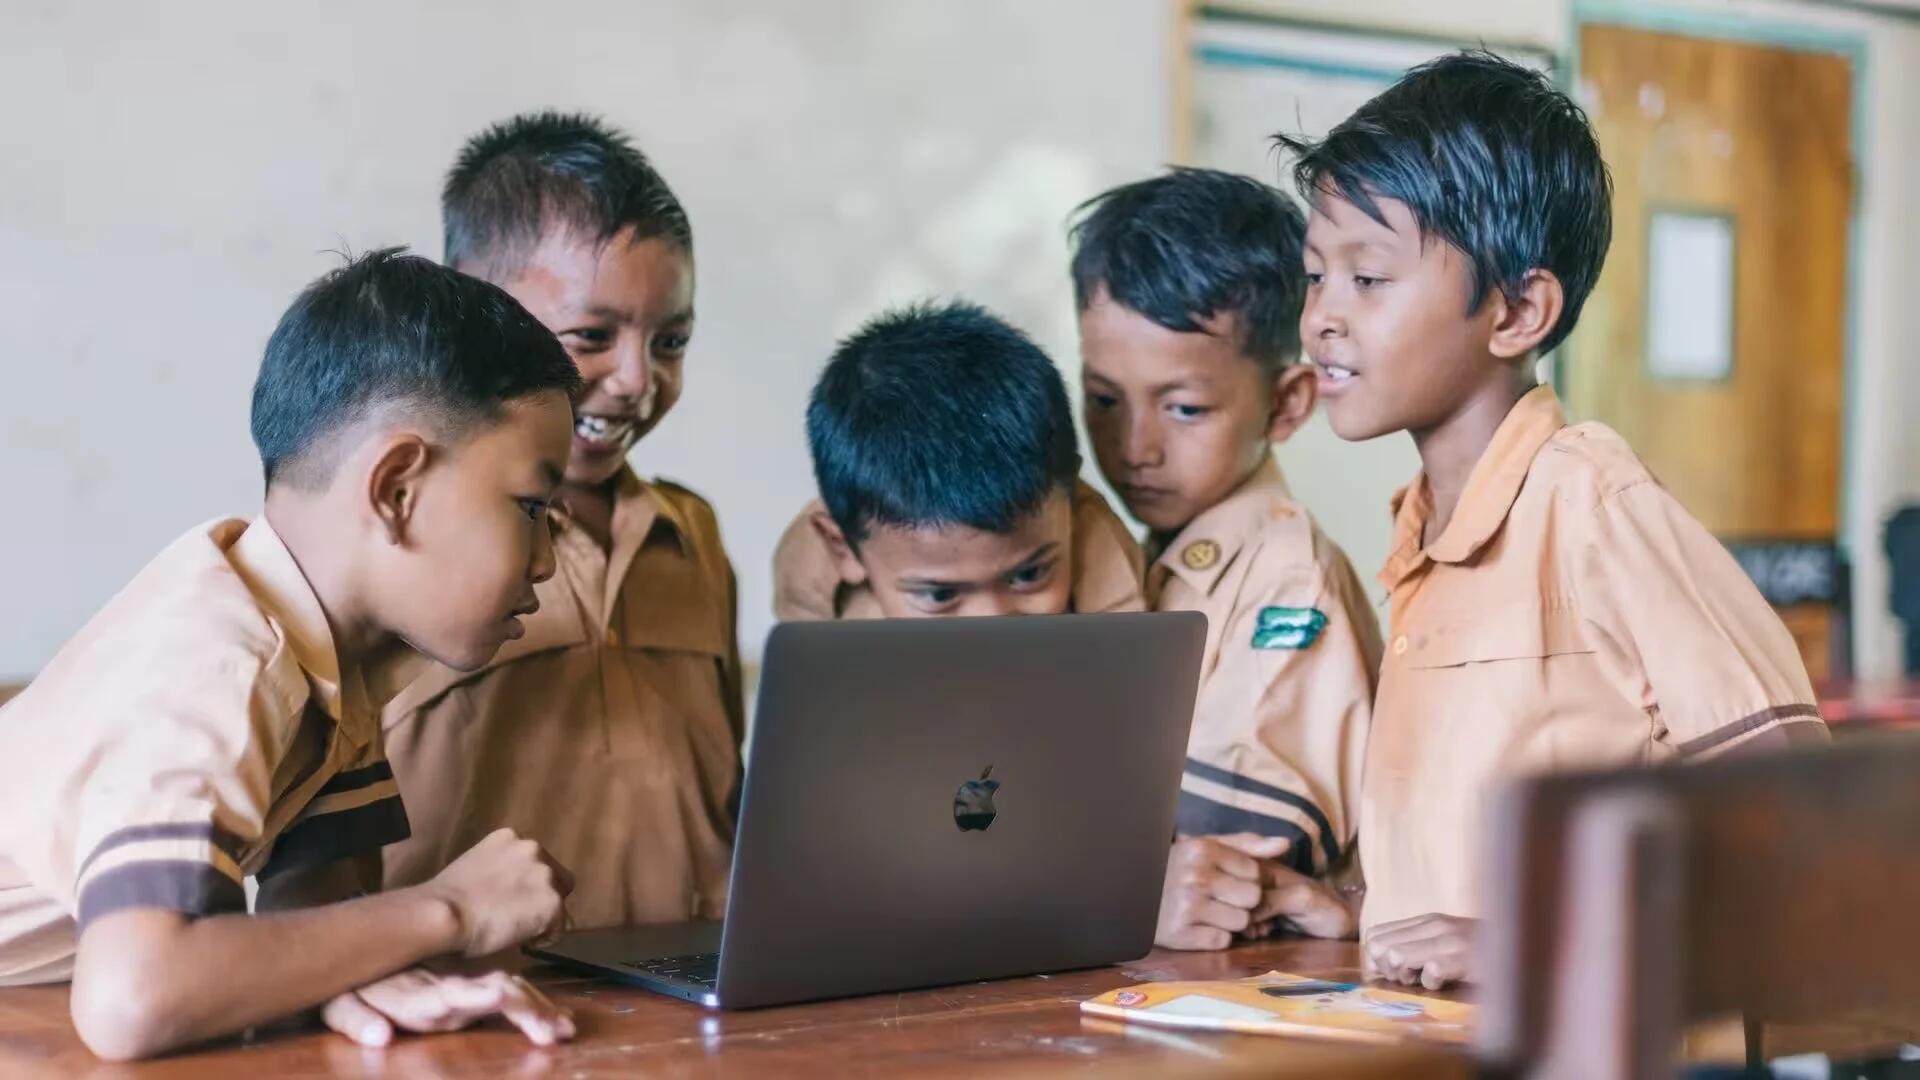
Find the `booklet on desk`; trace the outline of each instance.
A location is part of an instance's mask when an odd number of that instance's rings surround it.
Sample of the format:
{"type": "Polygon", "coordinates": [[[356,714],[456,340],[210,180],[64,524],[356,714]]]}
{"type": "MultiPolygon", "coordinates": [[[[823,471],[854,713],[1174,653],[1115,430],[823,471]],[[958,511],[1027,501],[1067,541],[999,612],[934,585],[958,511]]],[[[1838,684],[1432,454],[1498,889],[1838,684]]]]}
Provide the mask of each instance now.
{"type": "Polygon", "coordinates": [[[1414,1040],[1463,1045],[1469,1041],[1473,1006],[1463,1003],[1347,983],[1331,982],[1273,971],[1244,980],[1146,983],[1107,993],[1081,1003],[1085,1014],[1168,1027],[1386,1043],[1414,1040]]]}

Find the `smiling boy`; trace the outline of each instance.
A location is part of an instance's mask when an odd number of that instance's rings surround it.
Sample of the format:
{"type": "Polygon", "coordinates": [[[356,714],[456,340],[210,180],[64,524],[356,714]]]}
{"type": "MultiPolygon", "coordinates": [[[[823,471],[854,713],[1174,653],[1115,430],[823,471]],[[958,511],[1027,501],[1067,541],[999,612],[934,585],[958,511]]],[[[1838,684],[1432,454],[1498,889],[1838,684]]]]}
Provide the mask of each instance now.
{"type": "Polygon", "coordinates": [[[387,852],[387,881],[396,886],[427,880],[475,838],[503,825],[537,838],[579,874],[570,912],[581,927],[721,917],[726,896],[743,724],[735,627],[735,583],[713,510],[702,498],[676,484],[640,478],[625,458],[680,400],[695,321],[693,238],[686,212],[658,171],[626,137],[595,118],[542,112],[496,124],[467,142],[447,178],[442,200],[448,263],[500,285],[558,337],[583,379],[554,525],[557,573],[540,587],[541,609],[522,638],[477,672],[438,668],[391,703],[384,718],[393,762],[414,819],[413,837],[387,852]],[[554,778],[564,778],[568,798],[554,798],[554,778]]]}

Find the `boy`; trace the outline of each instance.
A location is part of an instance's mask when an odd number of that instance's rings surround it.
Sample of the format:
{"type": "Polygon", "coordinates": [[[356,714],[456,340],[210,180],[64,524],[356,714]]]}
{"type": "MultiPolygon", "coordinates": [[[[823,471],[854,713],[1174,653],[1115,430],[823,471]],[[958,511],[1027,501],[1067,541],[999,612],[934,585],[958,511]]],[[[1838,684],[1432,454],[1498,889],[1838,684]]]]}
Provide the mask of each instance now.
{"type": "Polygon", "coordinates": [[[1056,366],[1027,336],[976,305],[959,302],[906,308],[878,316],[838,346],[813,391],[807,412],[807,430],[821,499],[804,509],[783,536],[775,555],[776,613],[782,620],[1143,611],[1141,552],[1100,495],[1078,481],[1080,458],[1066,392],[1056,366]]]}
{"type": "Polygon", "coordinates": [[[1377,623],[1353,567],[1290,493],[1271,450],[1306,422],[1316,402],[1315,375],[1299,358],[1298,319],[1305,282],[1298,266],[1305,216],[1286,196],[1251,179],[1211,170],[1180,169],[1115,189],[1090,200],[1073,232],[1073,274],[1079,316],[1087,430],[1104,477],[1148,530],[1148,600],[1153,609],[1204,611],[1210,625],[1156,943],[1166,948],[1225,948],[1236,934],[1262,934],[1274,918],[1329,937],[1351,932],[1350,911],[1319,889],[1276,890],[1278,866],[1319,877],[1349,862],[1367,726],[1381,649],[1377,623]]]}
{"type": "Polygon", "coordinates": [[[1584,113],[1539,73],[1480,52],[1451,55],[1414,70],[1317,143],[1280,139],[1300,156],[1295,179],[1313,204],[1304,257],[1310,285],[1300,328],[1334,431],[1352,441],[1407,430],[1421,453],[1423,470],[1395,500],[1394,546],[1381,578],[1391,591],[1391,626],[1365,769],[1360,836],[1367,882],[1363,921],[1370,963],[1388,977],[1433,988],[1471,977],[1479,835],[1487,795],[1511,772],[1664,761],[1827,738],[1793,640],[1727,552],[1666,493],[1615,432],[1592,422],[1569,427],[1551,388],[1536,383],[1536,359],[1566,339],[1600,270],[1610,236],[1610,180],[1584,113]]]}
{"type": "Polygon", "coordinates": [[[72,1019],[86,1045],[107,1059],[142,1058],[321,1005],[328,1025],[366,1044],[382,1045],[398,1027],[440,1031],[501,1012],[541,1044],[571,1035],[572,1023],[520,982],[503,975],[464,979],[404,970],[438,954],[488,955],[560,927],[564,880],[533,843],[504,830],[486,837],[441,874],[416,888],[359,897],[365,859],[408,829],[383,752],[376,710],[420,652],[460,669],[482,665],[535,612],[534,586],[554,571],[545,515],[564,462],[576,374],[555,340],[505,293],[419,258],[379,250],[319,279],[296,299],[268,341],[253,398],[252,431],[267,477],[263,515],[210,522],[177,539],[116,596],[0,715],[0,759],[17,764],[0,793],[0,984],[72,980],[72,1019]],[[243,883],[257,878],[259,915],[247,915],[243,883]]]}
{"type": "Polygon", "coordinates": [[[538,590],[543,610],[493,662],[473,672],[438,668],[398,697],[386,712],[389,751],[414,824],[412,838],[386,852],[389,886],[428,880],[476,838],[505,825],[535,838],[579,875],[569,910],[582,928],[721,917],[725,901],[742,726],[733,576],[711,506],[684,487],[638,478],[625,457],[677,402],[695,317],[692,235],[686,213],[662,177],[624,135],[589,117],[536,112],[491,127],[467,143],[446,180],[443,202],[447,262],[504,288],[558,336],[584,379],[553,535],[558,572],[538,590]],[[568,798],[554,799],[555,778],[563,778],[568,798]]]}

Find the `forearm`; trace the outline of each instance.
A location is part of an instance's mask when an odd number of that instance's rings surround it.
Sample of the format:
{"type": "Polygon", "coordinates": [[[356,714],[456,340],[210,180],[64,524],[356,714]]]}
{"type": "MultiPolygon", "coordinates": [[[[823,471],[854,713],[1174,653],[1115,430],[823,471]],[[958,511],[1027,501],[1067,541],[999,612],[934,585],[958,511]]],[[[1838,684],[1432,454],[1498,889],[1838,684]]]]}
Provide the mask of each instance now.
{"type": "Polygon", "coordinates": [[[80,943],[73,988],[73,1018],[87,1044],[105,1058],[147,1057],[294,1014],[457,946],[461,929],[454,907],[419,887],[304,910],[258,915],[224,915],[195,919],[159,910],[132,910],[103,917],[87,929],[80,943]]]}

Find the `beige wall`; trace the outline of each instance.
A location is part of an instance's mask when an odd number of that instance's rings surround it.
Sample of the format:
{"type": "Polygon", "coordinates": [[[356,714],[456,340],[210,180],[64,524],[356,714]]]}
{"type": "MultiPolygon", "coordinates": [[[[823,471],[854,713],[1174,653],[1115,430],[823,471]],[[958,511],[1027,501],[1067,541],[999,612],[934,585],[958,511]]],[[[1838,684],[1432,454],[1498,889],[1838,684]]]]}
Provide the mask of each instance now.
{"type": "MultiPolygon", "coordinates": [[[[247,394],[262,342],[292,291],[332,262],[325,249],[406,242],[437,255],[435,182],[462,137],[493,118],[538,105],[596,109],[635,132],[688,202],[698,236],[700,317],[683,405],[635,456],[641,468],[689,482],[716,501],[743,583],[743,647],[755,654],[765,627],[771,542],[810,487],[799,413],[803,396],[829,343],[880,304],[928,293],[966,292],[1026,324],[1070,371],[1077,366],[1060,222],[1081,197],[1152,169],[1171,154],[1170,0],[675,0],[465,4],[361,0],[298,7],[210,0],[154,5],[43,1],[9,3],[0,58],[0,318],[0,487],[10,507],[0,537],[0,680],[29,674],[160,545],[199,520],[254,508],[259,490],[245,424],[247,394]]],[[[1920,498],[1919,374],[1920,308],[1905,297],[1920,270],[1920,25],[1756,0],[1650,0],[1650,5],[1857,31],[1869,40],[1868,161],[1862,180],[1849,502],[1866,670],[1891,672],[1899,643],[1885,609],[1879,523],[1896,502],[1920,498]]],[[[1287,0],[1263,5],[1296,17],[1565,49],[1570,23],[1567,0],[1287,0]]],[[[1291,467],[1339,469],[1337,446],[1291,467]]],[[[1321,510],[1364,522],[1371,504],[1321,510]]]]}
{"type": "Polygon", "coordinates": [[[1485,40],[1491,43],[1541,45],[1556,48],[1567,34],[1568,0],[1450,0],[1444,3],[1430,3],[1419,0],[1228,0],[1214,6],[1341,26],[1374,28],[1416,34],[1452,37],[1468,42],[1485,40]]]}
{"type": "Polygon", "coordinates": [[[9,3],[0,47],[0,205],[0,485],[8,505],[0,551],[0,681],[31,673],[160,546],[201,519],[255,508],[259,484],[245,419],[260,347],[291,294],[335,260],[326,250],[406,242],[437,256],[437,181],[463,137],[507,113],[544,105],[597,110],[634,132],[687,202],[697,234],[698,322],[682,405],[635,455],[640,468],[686,481],[715,500],[743,583],[743,645],[756,654],[768,622],[770,546],[812,487],[800,422],[804,395],[833,340],[881,305],[932,293],[964,293],[1008,313],[1069,366],[1075,353],[1062,224],[1076,202],[1167,159],[1171,6],[1162,0],[761,0],[576,0],[458,5],[372,0],[301,6],[213,0],[152,4],[9,3]]]}

